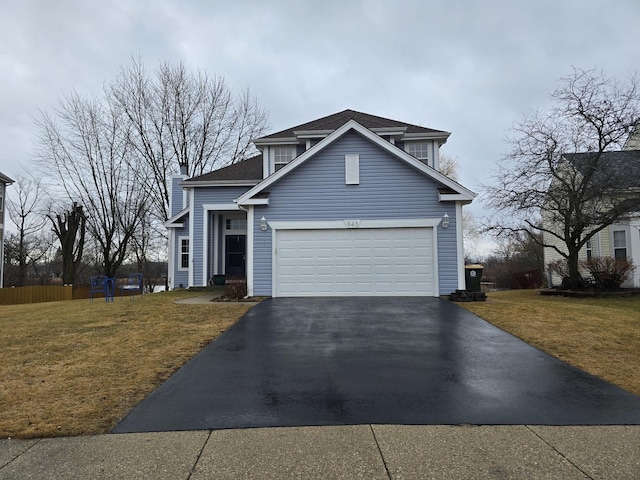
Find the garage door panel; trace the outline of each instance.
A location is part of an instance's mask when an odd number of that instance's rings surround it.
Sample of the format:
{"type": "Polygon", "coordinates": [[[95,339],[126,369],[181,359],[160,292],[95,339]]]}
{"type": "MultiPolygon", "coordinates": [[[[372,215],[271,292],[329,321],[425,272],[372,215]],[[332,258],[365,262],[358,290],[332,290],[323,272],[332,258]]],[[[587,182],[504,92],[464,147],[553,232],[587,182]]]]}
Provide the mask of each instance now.
{"type": "Polygon", "coordinates": [[[276,235],[275,288],[277,296],[360,295],[434,295],[433,235],[432,228],[380,228],[373,229],[279,230],[276,235]]]}

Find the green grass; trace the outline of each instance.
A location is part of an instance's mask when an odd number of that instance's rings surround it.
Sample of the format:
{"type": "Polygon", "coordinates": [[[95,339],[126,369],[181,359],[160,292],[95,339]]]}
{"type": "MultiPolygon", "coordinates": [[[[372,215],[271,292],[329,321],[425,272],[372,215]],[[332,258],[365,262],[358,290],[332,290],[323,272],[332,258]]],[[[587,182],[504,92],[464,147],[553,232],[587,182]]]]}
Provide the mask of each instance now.
{"type": "Polygon", "coordinates": [[[640,396],[640,297],[612,298],[594,298],[582,299],[542,296],[537,291],[527,290],[490,293],[487,302],[464,303],[459,304],[500,328],[560,359],[597,376],[620,386],[640,396]]]}

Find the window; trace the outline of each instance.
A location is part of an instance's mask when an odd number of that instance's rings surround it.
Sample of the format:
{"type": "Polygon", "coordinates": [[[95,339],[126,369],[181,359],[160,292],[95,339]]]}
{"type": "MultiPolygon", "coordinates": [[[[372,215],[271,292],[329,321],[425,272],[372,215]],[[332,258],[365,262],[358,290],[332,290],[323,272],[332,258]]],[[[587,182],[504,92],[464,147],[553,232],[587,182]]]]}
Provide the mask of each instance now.
{"type": "Polygon", "coordinates": [[[3,201],[4,191],[5,187],[3,183],[0,183],[0,214],[2,214],[3,210],[3,201]]]}
{"type": "Polygon", "coordinates": [[[592,243],[592,239],[588,239],[585,246],[586,247],[586,251],[587,261],[589,261],[592,259],[593,253],[592,243]]]}
{"type": "Polygon", "coordinates": [[[178,270],[189,270],[189,237],[179,237],[179,249],[180,247],[179,256],[179,265],[178,270]]]}
{"type": "Polygon", "coordinates": [[[296,147],[273,147],[274,172],[278,170],[283,167],[296,157],[296,147]]]}
{"type": "Polygon", "coordinates": [[[246,230],[247,226],[247,220],[244,218],[227,218],[225,221],[225,229],[228,230],[246,230]]]}
{"type": "Polygon", "coordinates": [[[418,159],[424,161],[428,160],[428,148],[429,144],[425,142],[426,143],[405,143],[405,151],[409,154],[418,159]]]}
{"type": "Polygon", "coordinates": [[[627,251],[626,232],[623,230],[617,230],[613,232],[613,237],[614,255],[615,259],[620,260],[627,259],[627,251]]]}

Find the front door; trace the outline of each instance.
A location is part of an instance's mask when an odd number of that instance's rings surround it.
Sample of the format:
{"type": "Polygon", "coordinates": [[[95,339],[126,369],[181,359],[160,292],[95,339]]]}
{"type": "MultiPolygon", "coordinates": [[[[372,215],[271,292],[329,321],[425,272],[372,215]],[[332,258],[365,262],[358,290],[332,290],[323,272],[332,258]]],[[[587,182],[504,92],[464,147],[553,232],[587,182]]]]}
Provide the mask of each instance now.
{"type": "Polygon", "coordinates": [[[225,235],[225,273],[227,277],[234,276],[245,277],[246,271],[246,235],[225,235]]]}

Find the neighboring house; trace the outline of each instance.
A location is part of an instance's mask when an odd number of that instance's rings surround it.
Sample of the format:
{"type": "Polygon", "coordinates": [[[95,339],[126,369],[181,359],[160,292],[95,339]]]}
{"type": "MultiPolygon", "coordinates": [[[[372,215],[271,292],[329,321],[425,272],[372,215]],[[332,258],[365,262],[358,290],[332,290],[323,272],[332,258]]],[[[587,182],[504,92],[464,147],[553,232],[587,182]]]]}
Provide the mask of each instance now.
{"type": "Polygon", "coordinates": [[[437,296],[464,287],[462,206],[471,202],[475,194],[439,172],[439,149],[447,140],[449,133],[349,110],[341,112],[257,139],[253,142],[262,154],[189,180],[183,175],[172,178],[171,217],[165,224],[170,232],[169,288],[208,285],[215,275],[247,278],[248,296],[412,295],[437,296]]]}
{"type": "MultiPolygon", "coordinates": [[[[631,260],[636,268],[622,286],[640,288],[640,212],[632,215],[629,221],[610,225],[594,235],[591,239],[579,253],[579,260],[583,261],[596,257],[611,257],[631,260]]],[[[604,152],[600,159],[608,174],[621,175],[630,175],[634,172],[640,172],[640,138],[636,135],[630,135],[623,151],[604,152]]],[[[550,247],[544,247],[544,261],[546,266],[555,261],[563,258],[557,251],[550,247]]],[[[563,280],[557,275],[548,270],[547,275],[549,286],[560,285],[563,280]]],[[[543,237],[545,244],[553,244],[566,251],[561,242],[546,233],[543,237]]],[[[586,153],[566,155],[568,160],[578,165],[582,158],[591,155],[586,153]]],[[[632,191],[630,195],[640,195],[639,191],[632,191]]],[[[548,221],[544,226],[550,228],[548,221]]]]}
{"type": "Polygon", "coordinates": [[[10,185],[15,181],[0,172],[0,288],[3,288],[4,270],[4,237],[6,213],[6,186],[10,185]]]}

